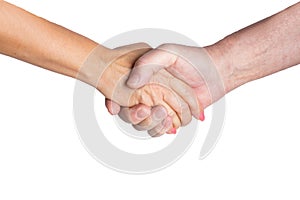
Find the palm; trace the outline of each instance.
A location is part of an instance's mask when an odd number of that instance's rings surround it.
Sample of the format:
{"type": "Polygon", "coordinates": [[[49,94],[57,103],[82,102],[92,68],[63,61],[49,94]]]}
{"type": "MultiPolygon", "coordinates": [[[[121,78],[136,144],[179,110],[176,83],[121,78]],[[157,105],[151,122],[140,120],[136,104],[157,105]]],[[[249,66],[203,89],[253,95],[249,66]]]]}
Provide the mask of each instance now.
{"type": "Polygon", "coordinates": [[[202,105],[205,108],[209,106],[212,102],[210,93],[206,84],[205,81],[202,76],[192,64],[191,64],[183,58],[179,56],[177,56],[176,60],[171,66],[167,68],[168,71],[188,84],[194,91],[197,96],[199,101],[202,105]]]}

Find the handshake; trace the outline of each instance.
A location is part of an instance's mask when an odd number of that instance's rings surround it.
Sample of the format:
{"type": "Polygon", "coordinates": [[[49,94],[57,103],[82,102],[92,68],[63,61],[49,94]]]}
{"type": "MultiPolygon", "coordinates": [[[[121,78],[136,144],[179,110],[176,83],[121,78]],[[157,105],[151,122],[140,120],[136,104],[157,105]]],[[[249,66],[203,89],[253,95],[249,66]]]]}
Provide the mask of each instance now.
{"type": "Polygon", "coordinates": [[[300,63],[300,33],[299,29],[300,19],[300,2],[278,13],[227,36],[215,44],[202,48],[171,44],[164,44],[155,49],[146,44],[134,44],[113,49],[106,48],[88,38],[36,16],[5,1],[0,1],[0,53],[67,76],[79,79],[97,88],[106,98],[106,106],[111,114],[118,114],[125,121],[133,124],[137,130],[147,130],[151,136],[159,136],[165,133],[176,133],[176,129],[189,123],[193,117],[200,120],[204,120],[204,109],[222,97],[230,91],[246,83],[275,73],[296,65],[300,63]]]}
{"type": "Polygon", "coordinates": [[[221,72],[214,63],[212,59],[214,55],[210,55],[213,51],[213,47],[200,48],[173,44],[164,44],[155,49],[144,43],[139,43],[112,49],[108,49],[100,45],[93,49],[79,71],[77,78],[97,88],[106,98],[106,106],[109,112],[114,115],[119,114],[120,118],[129,123],[133,124],[134,128],[141,131],[146,129],[149,134],[154,137],[160,136],[166,133],[175,134],[177,129],[181,126],[185,126],[191,121],[192,117],[202,121],[205,119],[204,113],[204,109],[215,101],[222,97],[225,93],[223,78],[221,72]]]}

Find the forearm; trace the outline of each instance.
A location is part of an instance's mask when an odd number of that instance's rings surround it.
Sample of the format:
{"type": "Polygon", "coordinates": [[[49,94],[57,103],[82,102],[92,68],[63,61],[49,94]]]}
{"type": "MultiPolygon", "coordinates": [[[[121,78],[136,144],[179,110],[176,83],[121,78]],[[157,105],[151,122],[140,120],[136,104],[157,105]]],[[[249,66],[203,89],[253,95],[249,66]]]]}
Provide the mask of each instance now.
{"type": "Polygon", "coordinates": [[[227,92],[247,82],[261,78],[300,63],[300,3],[299,3],[277,14],[230,35],[214,45],[207,47],[207,49],[223,77],[225,86],[227,92]]]}
{"type": "Polygon", "coordinates": [[[99,44],[85,37],[60,26],[38,17],[4,1],[0,1],[0,53],[13,57],[18,59],[44,68],[52,71],[72,77],[76,77],[79,69],[82,64],[91,51],[99,44]]]}
{"type": "Polygon", "coordinates": [[[49,70],[75,78],[87,83],[98,89],[105,97],[112,99],[124,106],[128,104],[124,96],[129,96],[131,90],[123,85],[123,97],[118,98],[113,96],[114,89],[121,84],[120,79],[124,76],[129,73],[136,60],[142,55],[151,49],[147,44],[137,44],[120,47],[112,50],[104,47],[93,41],[85,37],[58,25],[36,16],[22,9],[8,3],[0,0],[0,53],[13,57],[18,59],[44,68],[49,70]]]}

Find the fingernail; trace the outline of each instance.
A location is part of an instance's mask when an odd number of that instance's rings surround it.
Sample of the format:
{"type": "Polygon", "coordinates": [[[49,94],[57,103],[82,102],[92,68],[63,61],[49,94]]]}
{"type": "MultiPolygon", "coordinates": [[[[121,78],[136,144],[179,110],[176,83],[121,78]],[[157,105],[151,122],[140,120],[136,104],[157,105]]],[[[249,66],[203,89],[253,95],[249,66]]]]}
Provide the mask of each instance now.
{"type": "Polygon", "coordinates": [[[165,118],[166,118],[167,114],[165,110],[163,109],[159,109],[157,110],[156,110],[154,114],[155,120],[158,120],[156,121],[161,120],[165,118]]]}
{"type": "Polygon", "coordinates": [[[127,83],[129,86],[137,86],[139,84],[140,80],[140,76],[135,74],[131,76],[130,77],[127,83]]]}
{"type": "Polygon", "coordinates": [[[203,113],[202,111],[199,117],[199,120],[202,121],[206,120],[205,119],[204,111],[203,113]]]}
{"type": "Polygon", "coordinates": [[[148,113],[143,109],[139,109],[137,112],[137,117],[140,119],[145,119],[143,118],[147,117],[148,113]]]}
{"type": "Polygon", "coordinates": [[[176,128],[172,128],[170,132],[173,134],[176,134],[177,132],[176,128]]]}

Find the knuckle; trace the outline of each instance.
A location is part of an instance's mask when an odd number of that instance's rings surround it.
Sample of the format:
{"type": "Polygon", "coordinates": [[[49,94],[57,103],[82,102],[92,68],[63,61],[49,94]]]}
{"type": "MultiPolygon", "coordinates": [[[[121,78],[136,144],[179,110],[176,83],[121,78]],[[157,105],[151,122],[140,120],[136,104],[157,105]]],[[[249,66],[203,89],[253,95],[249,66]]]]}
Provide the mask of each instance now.
{"type": "Polygon", "coordinates": [[[185,126],[191,122],[192,118],[192,116],[191,115],[187,115],[183,117],[185,118],[182,120],[182,124],[180,125],[185,126]]]}
{"type": "Polygon", "coordinates": [[[170,43],[166,43],[161,45],[156,49],[161,49],[166,50],[174,48],[176,45],[170,43]]]}
{"type": "Polygon", "coordinates": [[[143,42],[136,43],[137,46],[141,48],[150,48],[152,47],[148,44],[144,42],[143,42]]]}
{"type": "Polygon", "coordinates": [[[163,133],[164,135],[166,131],[163,126],[158,126],[152,129],[153,130],[148,131],[148,134],[153,137],[158,137],[163,135],[163,133]]]}
{"type": "Polygon", "coordinates": [[[146,130],[144,126],[137,125],[133,125],[133,128],[139,131],[143,131],[147,130],[147,128],[146,130]]]}

